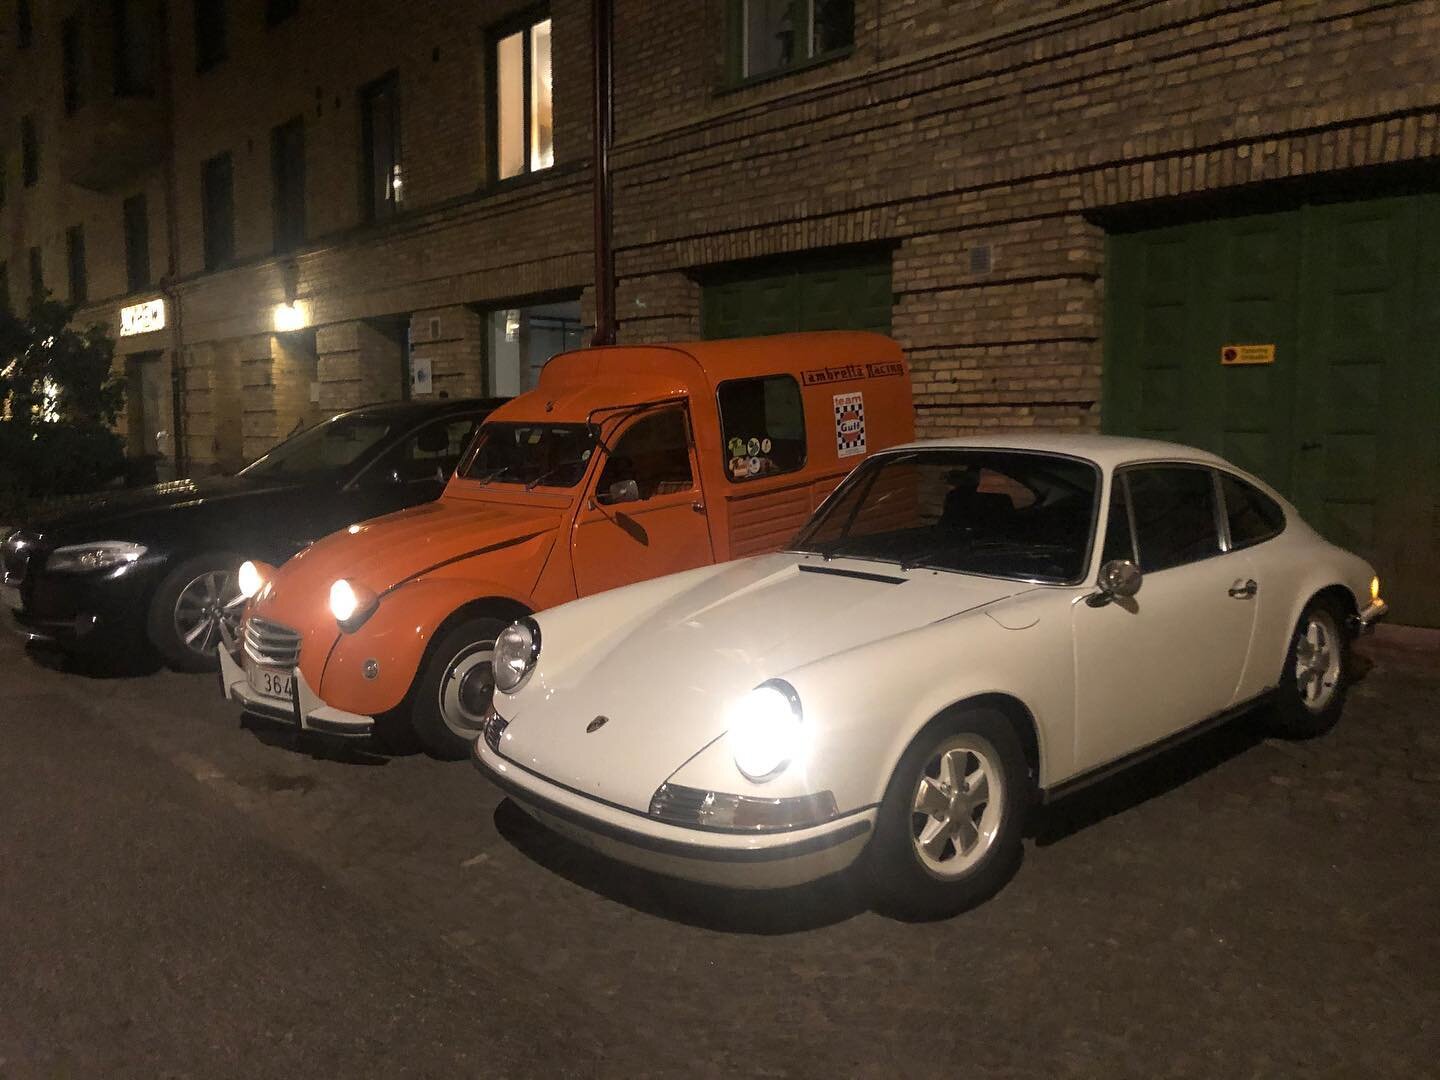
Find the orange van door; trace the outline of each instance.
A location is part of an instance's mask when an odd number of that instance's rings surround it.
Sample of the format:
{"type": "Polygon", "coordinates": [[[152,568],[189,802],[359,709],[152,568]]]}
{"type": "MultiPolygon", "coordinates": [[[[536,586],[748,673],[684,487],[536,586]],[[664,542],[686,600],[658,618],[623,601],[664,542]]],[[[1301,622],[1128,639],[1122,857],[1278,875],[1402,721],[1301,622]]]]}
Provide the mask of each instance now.
{"type": "Polygon", "coordinates": [[[709,564],[714,560],[708,519],[686,410],[680,406],[666,406],[633,419],[610,439],[612,448],[588,497],[577,516],[572,535],[572,565],[579,596],[709,564]]]}

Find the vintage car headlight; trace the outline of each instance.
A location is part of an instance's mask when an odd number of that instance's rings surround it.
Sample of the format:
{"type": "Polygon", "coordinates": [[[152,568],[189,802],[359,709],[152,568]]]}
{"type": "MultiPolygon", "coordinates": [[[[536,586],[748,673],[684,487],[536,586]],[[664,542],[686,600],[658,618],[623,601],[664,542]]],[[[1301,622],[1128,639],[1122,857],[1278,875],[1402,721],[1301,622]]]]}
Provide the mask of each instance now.
{"type": "Polygon", "coordinates": [[[1373,575],[1370,584],[1370,597],[1372,602],[1378,601],[1380,596],[1381,589],[1379,577],[1373,575]]]}
{"type": "Polygon", "coordinates": [[[781,680],[771,680],[754,689],[734,707],[728,733],[729,744],[736,765],[744,776],[754,782],[763,782],[781,773],[802,750],[804,733],[800,701],[793,688],[781,680]]]}
{"type": "Polygon", "coordinates": [[[359,628],[378,606],[378,598],[373,591],[344,579],[340,579],[332,584],[329,598],[330,610],[342,629],[349,632],[359,628]]]}
{"type": "Polygon", "coordinates": [[[253,599],[273,576],[275,571],[273,567],[265,563],[247,559],[237,570],[237,584],[240,594],[247,599],[253,599]]]}
{"type": "Polygon", "coordinates": [[[492,669],[496,688],[505,693],[511,693],[520,688],[534,669],[540,650],[540,629],[534,620],[527,617],[512,624],[497,637],[492,657],[492,669]]]}
{"type": "Polygon", "coordinates": [[[44,566],[47,570],[59,573],[76,573],[102,570],[131,565],[146,553],[146,547],[135,543],[120,541],[102,541],[58,548],[50,554],[44,566]]]}

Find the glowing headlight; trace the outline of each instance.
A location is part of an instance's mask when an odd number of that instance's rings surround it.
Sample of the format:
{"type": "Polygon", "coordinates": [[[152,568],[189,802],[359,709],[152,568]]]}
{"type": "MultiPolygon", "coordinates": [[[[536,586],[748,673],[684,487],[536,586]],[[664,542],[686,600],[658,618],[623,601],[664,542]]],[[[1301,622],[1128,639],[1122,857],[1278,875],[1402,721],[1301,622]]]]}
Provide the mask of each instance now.
{"type": "Polygon", "coordinates": [[[772,680],[752,690],[735,708],[728,732],[729,743],[736,766],[752,782],[763,782],[782,772],[802,752],[804,739],[801,707],[798,697],[789,685],[779,680],[772,680]]]}
{"type": "Polygon", "coordinates": [[[329,601],[331,612],[343,630],[352,631],[365,621],[374,610],[378,603],[378,599],[372,591],[343,579],[338,579],[331,587],[329,601]]]}
{"type": "Polygon", "coordinates": [[[1372,602],[1378,601],[1380,594],[1380,581],[1378,576],[1372,576],[1370,584],[1370,595],[1372,602]]]}
{"type": "Polygon", "coordinates": [[[237,585],[241,595],[252,600],[274,573],[273,568],[264,563],[248,560],[239,567],[237,574],[237,585]]]}
{"type": "Polygon", "coordinates": [[[505,693],[514,692],[525,682],[534,668],[540,649],[540,633],[538,625],[531,619],[527,618],[516,622],[501,632],[495,643],[492,659],[492,667],[496,688],[505,693]]]}
{"type": "Polygon", "coordinates": [[[124,541],[101,541],[58,548],[52,552],[46,561],[45,568],[53,572],[87,572],[122,567],[136,562],[147,550],[145,546],[124,541]]]}

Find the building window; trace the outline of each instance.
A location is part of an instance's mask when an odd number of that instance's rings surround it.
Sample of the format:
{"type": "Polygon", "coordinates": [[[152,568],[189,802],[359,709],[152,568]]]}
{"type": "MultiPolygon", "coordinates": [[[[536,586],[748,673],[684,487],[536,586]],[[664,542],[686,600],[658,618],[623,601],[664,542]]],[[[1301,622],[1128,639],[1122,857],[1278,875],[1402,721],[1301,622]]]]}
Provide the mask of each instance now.
{"type": "Polygon", "coordinates": [[[194,0],[195,67],[197,72],[205,72],[225,59],[228,54],[227,35],[227,20],[225,0],[194,0]]]}
{"type": "Polygon", "coordinates": [[[743,79],[774,73],[844,51],[854,43],[854,0],[732,0],[733,75],[743,79]]]}
{"type": "Polygon", "coordinates": [[[518,23],[507,24],[493,33],[492,95],[493,159],[496,179],[505,179],[550,168],[554,163],[553,126],[553,73],[550,17],[529,16],[518,23]]]}
{"type": "Polygon", "coordinates": [[[32,301],[38,301],[43,295],[45,291],[43,273],[42,253],[40,248],[36,246],[29,249],[28,254],[30,285],[30,297],[32,301]]]}
{"type": "Polygon", "coordinates": [[[297,117],[272,129],[273,225],[274,248],[277,253],[291,251],[304,243],[306,228],[304,130],[302,117],[297,117]]]}
{"type": "Polygon", "coordinates": [[[362,151],[362,210],[365,221],[379,221],[395,216],[403,197],[400,151],[400,123],[398,75],[392,72],[361,89],[362,151]]]}
{"type": "Polygon", "coordinates": [[[33,186],[38,182],[39,170],[39,142],[36,122],[34,116],[27,116],[22,121],[21,139],[22,143],[22,179],[25,187],[33,186]]]}
{"type": "Polygon", "coordinates": [[[583,329],[579,301],[569,301],[496,310],[487,314],[489,377],[490,392],[496,396],[514,396],[535,387],[544,364],[555,354],[583,347],[583,329]]]}
{"type": "Polygon", "coordinates": [[[82,304],[88,299],[84,229],[81,224],[66,229],[66,243],[69,296],[71,303],[82,304]]]}
{"type": "Polygon", "coordinates": [[[299,0],[266,0],[265,10],[267,26],[274,26],[297,14],[299,6],[299,0]]]}
{"type": "Polygon", "coordinates": [[[72,115],[77,111],[83,102],[81,76],[81,32],[78,18],[72,16],[63,20],[61,37],[62,51],[62,79],[64,112],[67,116],[72,115]]]}
{"type": "Polygon", "coordinates": [[[206,270],[214,270],[231,262],[234,257],[234,217],[232,160],[228,152],[206,160],[202,166],[202,198],[204,265],[206,270]]]}
{"type": "Polygon", "coordinates": [[[8,263],[0,259],[0,313],[9,313],[12,309],[10,301],[8,271],[8,263]]]}
{"type": "Polygon", "coordinates": [[[114,54],[114,91],[119,96],[151,96],[154,92],[155,44],[155,28],[151,6],[146,0],[113,0],[114,54]]]}
{"type": "Polygon", "coordinates": [[[128,291],[137,292],[148,288],[151,282],[147,200],[144,193],[139,193],[126,199],[123,204],[123,214],[127,283],[128,291]]]}
{"type": "Polygon", "coordinates": [[[27,49],[33,41],[33,25],[30,0],[17,0],[16,11],[17,43],[20,49],[27,49]]]}

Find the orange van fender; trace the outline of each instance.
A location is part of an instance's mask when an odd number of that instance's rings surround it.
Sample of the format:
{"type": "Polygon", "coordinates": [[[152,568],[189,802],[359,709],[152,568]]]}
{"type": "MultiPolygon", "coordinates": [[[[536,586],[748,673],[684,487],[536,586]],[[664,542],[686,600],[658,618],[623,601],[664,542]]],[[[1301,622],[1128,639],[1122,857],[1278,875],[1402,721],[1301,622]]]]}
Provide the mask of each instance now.
{"type": "Polygon", "coordinates": [[[444,632],[454,620],[472,614],[490,614],[509,619],[522,617],[533,609],[526,600],[514,597],[503,585],[492,581],[424,577],[406,583],[385,596],[373,617],[353,633],[342,633],[327,657],[319,693],[327,705],[360,715],[375,716],[401,705],[419,673],[431,642],[444,632]],[[375,663],[373,676],[364,673],[371,660],[375,663]]]}

